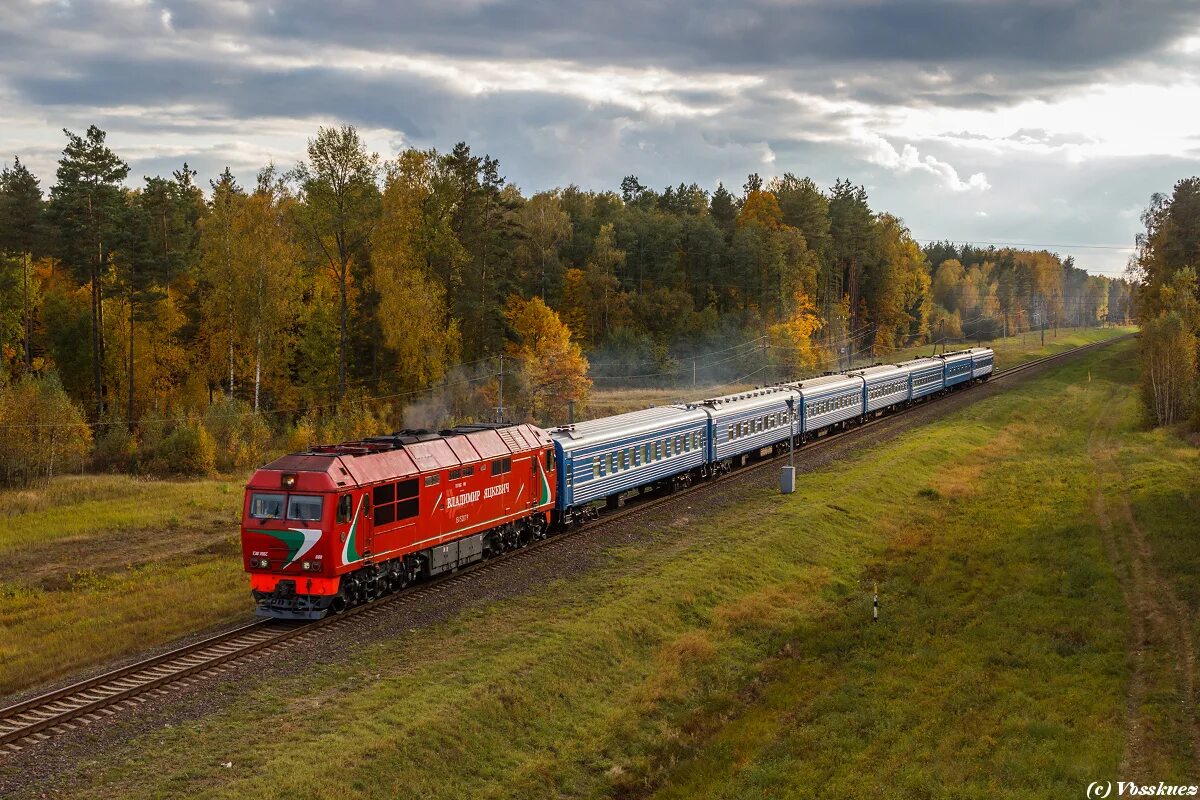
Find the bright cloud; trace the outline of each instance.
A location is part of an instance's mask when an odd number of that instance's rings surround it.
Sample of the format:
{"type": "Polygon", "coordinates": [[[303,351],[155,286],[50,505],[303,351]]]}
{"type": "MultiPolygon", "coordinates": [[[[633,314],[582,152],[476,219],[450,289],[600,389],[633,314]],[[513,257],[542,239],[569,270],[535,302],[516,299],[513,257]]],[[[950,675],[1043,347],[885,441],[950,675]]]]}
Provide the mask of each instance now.
{"type": "Polygon", "coordinates": [[[973,174],[964,182],[955,168],[931,155],[921,156],[917,148],[911,144],[907,144],[899,151],[882,136],[872,135],[868,143],[872,148],[868,158],[871,162],[902,173],[922,171],[937,177],[943,186],[955,192],[964,192],[973,190],[984,191],[991,188],[984,173],[978,172],[973,174]]]}

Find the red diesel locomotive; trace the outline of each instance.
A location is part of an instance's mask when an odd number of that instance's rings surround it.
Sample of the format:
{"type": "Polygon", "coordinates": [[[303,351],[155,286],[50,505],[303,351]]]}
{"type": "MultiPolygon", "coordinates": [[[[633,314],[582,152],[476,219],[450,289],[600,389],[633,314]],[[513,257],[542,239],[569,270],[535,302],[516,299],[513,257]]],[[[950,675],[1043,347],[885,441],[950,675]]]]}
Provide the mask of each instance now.
{"type": "Polygon", "coordinates": [[[247,486],[242,521],[243,556],[260,616],[294,619],[316,619],[407,585],[414,580],[452,570],[544,537],[549,529],[555,498],[554,453],[547,433],[531,425],[481,424],[462,426],[441,432],[407,431],[285,455],[255,472],[247,486]]]}

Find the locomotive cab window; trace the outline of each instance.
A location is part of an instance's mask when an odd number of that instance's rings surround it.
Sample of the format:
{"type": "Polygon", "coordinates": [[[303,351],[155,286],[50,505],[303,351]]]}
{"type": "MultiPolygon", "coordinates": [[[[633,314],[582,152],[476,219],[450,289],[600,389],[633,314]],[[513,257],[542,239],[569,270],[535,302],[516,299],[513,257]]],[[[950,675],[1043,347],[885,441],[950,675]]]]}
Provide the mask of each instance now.
{"type": "Polygon", "coordinates": [[[554,464],[553,451],[548,450],[545,454],[545,467],[547,472],[553,472],[555,468],[554,464]]]}
{"type": "Polygon", "coordinates": [[[344,494],[340,496],[337,507],[336,523],[341,524],[345,524],[350,522],[352,515],[353,502],[350,494],[344,494]]]}
{"type": "Polygon", "coordinates": [[[386,483],[374,487],[372,491],[372,497],[376,508],[395,502],[395,483],[386,483]]]}
{"type": "Polygon", "coordinates": [[[257,519],[282,519],[285,496],[281,494],[255,492],[251,494],[250,517],[257,519]]]}
{"type": "Polygon", "coordinates": [[[321,519],[323,507],[323,500],[322,496],[302,495],[293,495],[289,497],[287,518],[291,520],[304,521],[316,521],[321,519]]]}
{"type": "Polygon", "coordinates": [[[396,483],[396,491],[397,499],[394,518],[400,520],[417,516],[419,512],[419,487],[416,478],[396,483]]]}

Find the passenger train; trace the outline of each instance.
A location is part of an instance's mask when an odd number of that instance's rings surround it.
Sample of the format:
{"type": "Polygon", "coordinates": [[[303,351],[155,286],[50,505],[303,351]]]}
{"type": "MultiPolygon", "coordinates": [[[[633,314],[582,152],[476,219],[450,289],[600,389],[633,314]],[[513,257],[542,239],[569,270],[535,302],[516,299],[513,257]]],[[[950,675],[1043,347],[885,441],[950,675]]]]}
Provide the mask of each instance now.
{"type": "Polygon", "coordinates": [[[814,437],[992,376],[995,356],[989,348],[973,348],[941,355],[773,385],[726,396],[647,409],[546,430],[527,424],[492,423],[461,426],[437,432],[407,431],[288,454],[257,470],[247,484],[241,529],[244,562],[259,616],[314,620],[426,578],[511,550],[597,516],[602,507],[616,508],[626,493],[686,487],[695,481],[714,478],[768,452],[781,453],[814,437]]]}

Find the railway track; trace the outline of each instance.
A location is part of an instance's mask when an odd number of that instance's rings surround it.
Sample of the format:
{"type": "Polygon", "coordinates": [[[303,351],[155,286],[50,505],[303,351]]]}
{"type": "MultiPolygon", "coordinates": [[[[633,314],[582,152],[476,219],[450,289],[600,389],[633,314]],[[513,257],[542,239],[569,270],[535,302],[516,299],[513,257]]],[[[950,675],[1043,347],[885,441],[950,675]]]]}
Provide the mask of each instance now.
{"type": "MultiPolygon", "coordinates": [[[[218,675],[236,662],[258,658],[360,620],[382,614],[506,566],[513,561],[535,557],[550,549],[565,547],[578,536],[684,501],[692,494],[746,482],[789,457],[786,453],[757,460],[713,483],[701,483],[671,494],[644,495],[617,511],[603,515],[597,520],[470,567],[429,583],[421,584],[331,617],[311,622],[256,621],[14,704],[0,710],[0,753],[15,753],[29,745],[138,706],[150,698],[218,675]]],[[[798,457],[859,435],[906,412],[901,410],[837,432],[815,438],[797,450],[798,457]]],[[[990,381],[1003,380],[1052,361],[1117,342],[1133,334],[1074,348],[996,372],[990,381]]]]}

